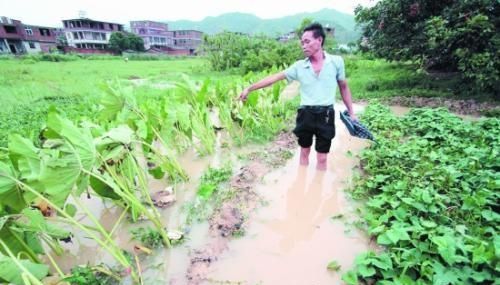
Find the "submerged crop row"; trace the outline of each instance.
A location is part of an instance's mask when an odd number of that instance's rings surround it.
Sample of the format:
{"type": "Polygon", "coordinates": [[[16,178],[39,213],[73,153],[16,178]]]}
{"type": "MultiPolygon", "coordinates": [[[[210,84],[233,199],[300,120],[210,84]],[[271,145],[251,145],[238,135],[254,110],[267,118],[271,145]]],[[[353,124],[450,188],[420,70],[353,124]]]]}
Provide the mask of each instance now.
{"type": "Polygon", "coordinates": [[[252,78],[248,77],[228,82],[212,81],[196,82],[186,77],[179,79],[170,89],[153,91],[140,95],[131,87],[124,87],[117,83],[106,86],[100,102],[95,120],[73,122],[63,117],[55,109],[49,112],[45,127],[35,141],[13,134],[9,136],[8,147],[0,149],[0,258],[7,266],[0,268],[0,280],[16,284],[41,284],[41,280],[50,273],[48,266],[42,263],[41,256],[45,255],[62,279],[65,275],[49,254],[62,252],[60,241],[70,238],[72,231],[82,231],[110,254],[122,268],[122,272],[129,272],[135,283],[141,282],[140,270],[129,256],[114,240],[114,231],[121,222],[120,218],[109,232],[80,200],[83,194],[96,196],[113,202],[135,221],[144,216],[151,222],[164,245],[170,247],[171,240],[151,199],[148,179],[167,179],[172,182],[190,179],[175,158],[188,148],[195,148],[201,156],[214,152],[216,132],[223,131],[230,135],[235,145],[250,141],[264,142],[284,128],[293,114],[293,103],[280,103],[279,96],[282,85],[254,94],[245,104],[235,99],[243,84],[252,78]],[[77,211],[85,214],[93,224],[84,224],[74,217],[77,211]]]}
{"type": "Polygon", "coordinates": [[[437,285],[458,284],[499,284],[498,273],[498,260],[500,252],[499,224],[500,220],[499,210],[500,168],[500,119],[485,119],[475,122],[465,121],[443,109],[415,109],[401,118],[394,116],[386,107],[377,104],[369,107],[362,118],[376,134],[379,143],[362,153],[361,164],[363,174],[352,193],[355,198],[364,200],[366,204],[362,211],[370,235],[374,237],[382,248],[381,252],[368,252],[357,257],[355,268],[344,275],[343,279],[349,284],[433,284],[437,285]]]}

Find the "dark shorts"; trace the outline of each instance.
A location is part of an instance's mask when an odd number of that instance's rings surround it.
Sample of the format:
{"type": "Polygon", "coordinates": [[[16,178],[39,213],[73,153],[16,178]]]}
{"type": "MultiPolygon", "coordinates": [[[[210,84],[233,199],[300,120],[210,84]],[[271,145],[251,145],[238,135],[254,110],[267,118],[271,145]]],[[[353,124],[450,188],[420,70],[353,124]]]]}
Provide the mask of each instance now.
{"type": "Polygon", "coordinates": [[[301,147],[306,148],[311,147],[313,142],[313,136],[317,137],[316,138],[315,148],[318,153],[328,153],[331,146],[331,141],[335,136],[335,118],[333,106],[300,106],[297,112],[296,126],[293,132],[298,138],[298,142],[301,147]]]}

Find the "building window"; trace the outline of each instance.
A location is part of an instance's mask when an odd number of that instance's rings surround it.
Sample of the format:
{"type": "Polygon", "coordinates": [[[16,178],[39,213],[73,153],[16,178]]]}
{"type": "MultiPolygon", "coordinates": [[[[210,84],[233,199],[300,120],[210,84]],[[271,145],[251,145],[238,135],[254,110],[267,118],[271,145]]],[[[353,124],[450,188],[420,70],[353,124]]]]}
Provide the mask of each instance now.
{"type": "Polygon", "coordinates": [[[109,24],[110,29],[113,30],[114,30],[114,25],[113,24],[109,24]]]}
{"type": "Polygon", "coordinates": [[[26,34],[31,36],[32,34],[33,36],[33,32],[31,28],[29,27],[25,27],[25,30],[26,34]]]}
{"type": "Polygon", "coordinates": [[[4,26],[5,32],[11,34],[17,34],[17,31],[15,26],[4,26]]]}
{"type": "Polygon", "coordinates": [[[43,36],[50,36],[50,30],[45,28],[40,28],[39,31],[40,31],[40,35],[43,36]]]}
{"type": "Polygon", "coordinates": [[[73,38],[75,39],[79,39],[78,33],[77,32],[73,32],[73,38]]]}
{"type": "Polygon", "coordinates": [[[29,42],[29,46],[31,49],[35,49],[35,43],[33,42],[29,42]]]}

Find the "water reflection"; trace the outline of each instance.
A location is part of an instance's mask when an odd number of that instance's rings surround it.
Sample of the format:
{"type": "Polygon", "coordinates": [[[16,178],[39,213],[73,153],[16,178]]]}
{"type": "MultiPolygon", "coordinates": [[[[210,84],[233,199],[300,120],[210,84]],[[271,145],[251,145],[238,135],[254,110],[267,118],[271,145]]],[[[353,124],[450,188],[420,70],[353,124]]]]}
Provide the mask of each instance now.
{"type": "MultiPolygon", "coordinates": [[[[326,175],[324,171],[311,170],[305,167],[298,166],[294,181],[286,193],[286,208],[284,217],[270,220],[265,225],[276,233],[281,235],[280,246],[280,252],[284,254],[290,252],[299,242],[306,242],[312,239],[315,232],[328,217],[334,209],[338,209],[338,196],[336,190],[325,186],[326,175]],[[314,171],[314,175],[308,180],[308,171],[314,171]]],[[[332,184],[328,183],[329,187],[332,184]]]]}

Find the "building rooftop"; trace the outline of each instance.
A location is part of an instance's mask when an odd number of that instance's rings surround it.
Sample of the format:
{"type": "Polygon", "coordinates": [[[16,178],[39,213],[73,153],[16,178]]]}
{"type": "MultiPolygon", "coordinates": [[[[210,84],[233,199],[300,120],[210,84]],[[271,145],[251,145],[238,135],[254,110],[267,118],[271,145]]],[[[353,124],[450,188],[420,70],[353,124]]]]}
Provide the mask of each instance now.
{"type": "Polygon", "coordinates": [[[83,20],[96,22],[100,22],[113,24],[122,25],[122,26],[124,25],[119,23],[107,21],[101,20],[96,20],[88,18],[74,18],[72,19],[64,19],[61,21],[74,21],[83,20]]]}

